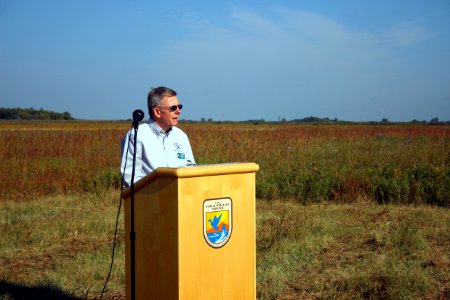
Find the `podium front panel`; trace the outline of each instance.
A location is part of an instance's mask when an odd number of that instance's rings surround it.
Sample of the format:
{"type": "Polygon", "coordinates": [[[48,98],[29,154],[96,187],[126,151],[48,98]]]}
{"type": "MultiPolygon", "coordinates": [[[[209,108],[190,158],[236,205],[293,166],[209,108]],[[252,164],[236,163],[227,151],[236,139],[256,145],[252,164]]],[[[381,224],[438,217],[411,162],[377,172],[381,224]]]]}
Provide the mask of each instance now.
{"type": "Polygon", "coordinates": [[[179,265],[180,299],[255,299],[256,276],[255,271],[256,252],[255,245],[255,208],[254,193],[255,187],[254,174],[238,174],[191,178],[187,178],[180,180],[179,210],[184,212],[179,214],[179,265]],[[203,231],[205,219],[203,208],[204,201],[210,199],[221,199],[230,197],[232,208],[232,226],[230,236],[226,244],[218,248],[211,247],[205,239],[203,231]]]}

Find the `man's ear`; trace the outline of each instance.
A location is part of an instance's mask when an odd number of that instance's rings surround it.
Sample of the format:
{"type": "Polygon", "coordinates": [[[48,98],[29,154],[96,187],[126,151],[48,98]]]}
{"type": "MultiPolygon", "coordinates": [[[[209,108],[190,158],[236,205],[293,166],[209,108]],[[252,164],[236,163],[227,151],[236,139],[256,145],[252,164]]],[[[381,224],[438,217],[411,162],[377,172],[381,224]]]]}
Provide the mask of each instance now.
{"type": "Polygon", "coordinates": [[[160,118],[161,114],[161,111],[159,107],[157,106],[156,106],[152,108],[153,114],[155,117],[160,118]]]}

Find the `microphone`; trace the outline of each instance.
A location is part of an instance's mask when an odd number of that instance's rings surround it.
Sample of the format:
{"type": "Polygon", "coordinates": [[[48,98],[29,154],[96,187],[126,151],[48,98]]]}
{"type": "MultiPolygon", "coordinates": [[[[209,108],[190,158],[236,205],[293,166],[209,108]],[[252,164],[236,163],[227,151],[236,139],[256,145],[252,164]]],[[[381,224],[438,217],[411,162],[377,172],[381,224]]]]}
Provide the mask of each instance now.
{"type": "Polygon", "coordinates": [[[132,115],[133,117],[133,122],[139,122],[143,120],[144,116],[145,115],[143,111],[139,109],[138,109],[134,111],[132,115]]]}
{"type": "MultiPolygon", "coordinates": [[[[144,116],[144,112],[140,109],[136,109],[132,115],[133,119],[134,137],[133,145],[134,145],[133,157],[133,161],[130,185],[131,195],[131,217],[130,240],[130,244],[131,242],[130,249],[131,253],[130,255],[131,263],[130,261],[131,267],[131,299],[135,300],[135,271],[136,259],[135,254],[136,250],[135,249],[135,245],[136,233],[134,227],[134,218],[135,213],[134,198],[135,191],[134,190],[134,182],[136,163],[136,153],[137,137],[139,122],[143,120],[144,116]]],[[[130,136],[131,138],[131,131],[130,136]]]]}

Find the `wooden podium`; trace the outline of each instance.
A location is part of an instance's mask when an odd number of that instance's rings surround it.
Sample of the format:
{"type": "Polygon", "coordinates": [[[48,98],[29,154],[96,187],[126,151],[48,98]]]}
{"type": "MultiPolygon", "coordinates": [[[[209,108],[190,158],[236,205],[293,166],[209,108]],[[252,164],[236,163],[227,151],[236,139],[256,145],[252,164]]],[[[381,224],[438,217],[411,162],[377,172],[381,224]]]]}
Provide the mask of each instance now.
{"type": "MultiPolygon", "coordinates": [[[[179,168],[159,168],[136,183],[134,189],[134,226],[136,234],[135,243],[135,299],[256,299],[255,193],[255,174],[259,166],[253,163],[229,163],[228,164],[202,165],[179,168]]],[[[126,293],[127,300],[131,298],[130,243],[131,209],[130,188],[122,193],[125,201],[126,293]]]]}

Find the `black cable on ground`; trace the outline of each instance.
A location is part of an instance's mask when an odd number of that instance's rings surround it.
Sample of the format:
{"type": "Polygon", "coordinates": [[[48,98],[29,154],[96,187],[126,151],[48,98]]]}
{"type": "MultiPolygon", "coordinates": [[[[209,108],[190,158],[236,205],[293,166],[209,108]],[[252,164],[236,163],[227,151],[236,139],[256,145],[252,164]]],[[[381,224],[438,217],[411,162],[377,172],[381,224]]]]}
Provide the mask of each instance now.
{"type": "MultiPolygon", "coordinates": [[[[104,285],[100,298],[101,300],[103,296],[106,289],[107,284],[110,278],[114,262],[115,250],[115,248],[117,240],[117,236],[119,219],[121,209],[122,201],[122,196],[124,184],[124,175],[121,176],[120,196],[119,205],[116,221],[115,230],[112,251],[112,255],[110,267],[107,278],[104,285]]],[[[126,159],[122,175],[125,174],[125,173],[127,161],[126,159]]],[[[129,142],[127,148],[126,152],[125,157],[127,157],[129,148],[129,142]]],[[[130,130],[129,139],[131,136],[131,132],[130,130]]]]}
{"type": "Polygon", "coordinates": [[[110,267],[108,275],[106,280],[101,294],[100,298],[101,300],[103,296],[106,289],[107,284],[110,278],[114,262],[115,250],[115,248],[117,240],[117,236],[119,219],[121,209],[122,199],[122,191],[123,187],[121,187],[121,190],[119,204],[118,213],[117,213],[115,229],[113,245],[112,250],[112,255],[110,267]]]}

